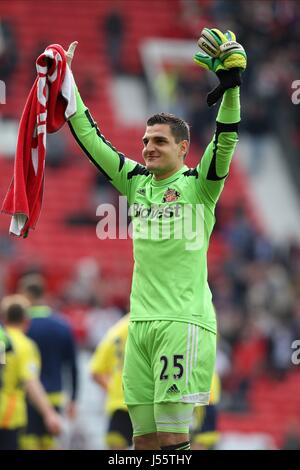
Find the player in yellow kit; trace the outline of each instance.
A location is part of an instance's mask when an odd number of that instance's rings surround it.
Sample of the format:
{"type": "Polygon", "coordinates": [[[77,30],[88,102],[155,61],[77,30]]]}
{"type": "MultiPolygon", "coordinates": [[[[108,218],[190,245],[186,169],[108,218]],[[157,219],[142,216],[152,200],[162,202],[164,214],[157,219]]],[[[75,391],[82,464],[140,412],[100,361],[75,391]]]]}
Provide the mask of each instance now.
{"type": "Polygon", "coordinates": [[[217,419],[218,417],[218,405],[220,401],[221,389],[221,383],[218,374],[214,372],[211,388],[210,401],[208,405],[204,407],[202,406],[196,406],[194,410],[194,424],[191,435],[192,449],[195,450],[211,450],[215,447],[219,440],[220,436],[218,429],[217,419]]]}
{"type": "Polygon", "coordinates": [[[33,342],[24,334],[28,325],[28,318],[26,314],[26,309],[30,305],[23,296],[16,295],[3,298],[1,305],[1,317],[4,323],[6,332],[12,344],[12,348],[6,354],[6,362],[2,372],[2,378],[0,388],[0,450],[16,450],[19,446],[19,440],[22,429],[26,426],[27,419],[25,395],[26,393],[42,415],[45,423],[50,432],[55,434],[59,432],[61,427],[60,418],[49,403],[45,392],[39,380],[40,358],[37,348],[33,342]]]}
{"type": "Polygon", "coordinates": [[[91,360],[90,369],[93,379],[107,392],[106,411],[109,416],[109,423],[106,438],[106,444],[108,448],[118,450],[125,449],[132,445],[132,427],[128,412],[124,400],[122,385],[122,372],[123,366],[125,345],[128,332],[129,314],[127,314],[112,327],[108,331],[104,338],[99,344],[91,360]]]}

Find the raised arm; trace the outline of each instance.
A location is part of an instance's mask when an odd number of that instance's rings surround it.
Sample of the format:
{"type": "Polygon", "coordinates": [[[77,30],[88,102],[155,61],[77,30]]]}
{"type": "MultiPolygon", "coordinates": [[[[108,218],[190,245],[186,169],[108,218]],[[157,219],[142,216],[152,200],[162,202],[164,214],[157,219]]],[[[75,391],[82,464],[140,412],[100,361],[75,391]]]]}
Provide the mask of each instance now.
{"type": "MultiPolygon", "coordinates": [[[[96,123],[93,119],[88,109],[84,104],[76,86],[76,96],[77,110],[76,114],[69,119],[69,126],[73,136],[81,148],[90,160],[104,175],[121,194],[126,195],[130,200],[130,193],[132,182],[131,174],[144,171],[144,167],[136,162],[126,158],[124,154],[117,151],[105,138],[101,133],[96,123]]],[[[71,66],[72,61],[77,42],[73,42],[66,53],[68,65],[71,66]]]]}
{"type": "Polygon", "coordinates": [[[216,121],[216,131],[212,140],[207,147],[203,156],[197,168],[199,176],[199,190],[204,199],[209,203],[215,204],[219,197],[224,186],[225,179],[229,172],[230,165],[238,139],[238,124],[240,120],[240,89],[237,87],[225,91],[216,121]]]}
{"type": "Polygon", "coordinates": [[[223,33],[219,30],[204,28],[198,43],[201,51],[194,55],[195,62],[203,68],[213,71],[217,76],[220,82],[218,86],[208,94],[207,101],[208,105],[213,106],[222,96],[222,100],[216,120],[216,131],[212,140],[206,149],[201,161],[197,167],[197,172],[199,179],[197,189],[206,203],[214,205],[217,201],[223,188],[225,179],[228,174],[231,160],[238,140],[238,124],[240,120],[240,96],[241,72],[245,70],[247,63],[245,50],[236,40],[235,34],[230,31],[223,33]]]}

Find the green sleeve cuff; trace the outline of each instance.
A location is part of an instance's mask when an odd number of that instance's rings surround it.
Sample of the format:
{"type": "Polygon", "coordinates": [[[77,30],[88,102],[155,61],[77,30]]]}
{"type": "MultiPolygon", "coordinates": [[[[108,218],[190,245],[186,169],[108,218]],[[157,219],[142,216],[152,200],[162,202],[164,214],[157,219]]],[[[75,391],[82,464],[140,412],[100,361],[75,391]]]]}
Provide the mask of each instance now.
{"type": "Polygon", "coordinates": [[[218,113],[217,117],[217,121],[223,123],[234,123],[239,122],[241,118],[240,115],[240,90],[239,86],[234,88],[231,88],[225,91],[222,100],[218,113]]]}

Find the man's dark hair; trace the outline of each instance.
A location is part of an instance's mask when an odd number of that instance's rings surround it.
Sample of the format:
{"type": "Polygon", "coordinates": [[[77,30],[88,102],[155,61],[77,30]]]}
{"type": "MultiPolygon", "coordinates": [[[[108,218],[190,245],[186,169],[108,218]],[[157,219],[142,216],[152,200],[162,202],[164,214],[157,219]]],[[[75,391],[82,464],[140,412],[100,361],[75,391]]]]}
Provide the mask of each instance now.
{"type": "Polygon", "coordinates": [[[27,299],[20,295],[16,294],[14,295],[8,296],[4,298],[1,303],[1,315],[5,323],[13,325],[18,325],[22,323],[27,317],[28,319],[27,309],[30,305],[27,299]]]}
{"type": "Polygon", "coordinates": [[[19,288],[21,292],[28,295],[33,299],[38,299],[42,297],[43,297],[45,290],[45,284],[44,280],[42,276],[38,274],[28,274],[21,278],[19,282],[19,288]]]}
{"type": "Polygon", "coordinates": [[[171,132],[175,139],[176,143],[178,143],[183,140],[190,142],[190,129],[188,124],[183,120],[179,118],[172,114],[166,113],[160,113],[152,116],[147,120],[147,126],[152,126],[156,124],[166,124],[170,126],[171,132]]]}

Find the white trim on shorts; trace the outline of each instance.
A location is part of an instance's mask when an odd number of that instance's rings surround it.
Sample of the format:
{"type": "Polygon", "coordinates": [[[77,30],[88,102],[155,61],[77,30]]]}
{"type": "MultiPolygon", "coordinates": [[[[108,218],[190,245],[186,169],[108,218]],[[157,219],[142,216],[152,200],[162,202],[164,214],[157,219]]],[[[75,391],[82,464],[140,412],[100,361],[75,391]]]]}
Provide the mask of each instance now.
{"type": "Polygon", "coordinates": [[[199,392],[197,393],[185,395],[182,396],[180,401],[186,403],[197,403],[201,405],[207,405],[209,404],[210,396],[210,392],[199,392]]]}
{"type": "MultiPolygon", "coordinates": [[[[187,348],[186,351],[186,376],[185,381],[186,387],[193,372],[193,368],[197,367],[198,351],[198,339],[200,326],[189,323],[188,326],[187,348]]],[[[210,395],[210,391],[206,392],[200,392],[192,394],[184,395],[182,396],[180,401],[186,403],[198,403],[202,405],[206,405],[209,403],[210,395]]]]}

